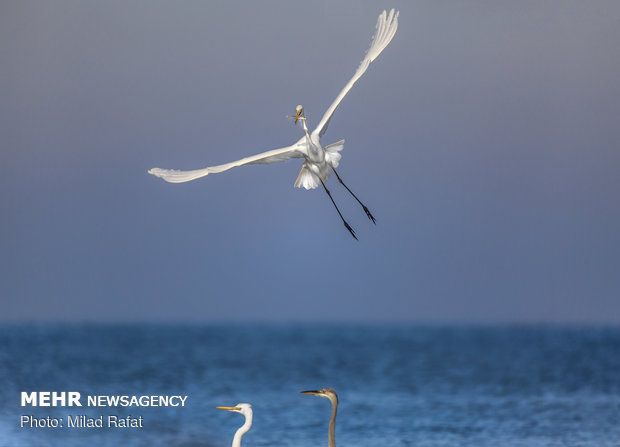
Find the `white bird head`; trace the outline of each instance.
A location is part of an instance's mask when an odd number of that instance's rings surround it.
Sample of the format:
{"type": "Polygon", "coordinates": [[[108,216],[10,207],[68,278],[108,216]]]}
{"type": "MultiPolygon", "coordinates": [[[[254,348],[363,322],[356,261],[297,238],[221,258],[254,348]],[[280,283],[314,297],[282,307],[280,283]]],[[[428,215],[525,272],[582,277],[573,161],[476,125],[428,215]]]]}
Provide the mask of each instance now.
{"type": "Polygon", "coordinates": [[[304,114],[303,106],[302,105],[298,105],[296,108],[296,114],[294,118],[294,123],[297,124],[297,121],[300,119],[305,119],[304,114]]]}
{"type": "Polygon", "coordinates": [[[239,413],[245,416],[245,417],[252,416],[252,407],[250,404],[246,403],[239,403],[235,406],[231,407],[219,406],[215,408],[219,409],[234,412],[239,413]]]}

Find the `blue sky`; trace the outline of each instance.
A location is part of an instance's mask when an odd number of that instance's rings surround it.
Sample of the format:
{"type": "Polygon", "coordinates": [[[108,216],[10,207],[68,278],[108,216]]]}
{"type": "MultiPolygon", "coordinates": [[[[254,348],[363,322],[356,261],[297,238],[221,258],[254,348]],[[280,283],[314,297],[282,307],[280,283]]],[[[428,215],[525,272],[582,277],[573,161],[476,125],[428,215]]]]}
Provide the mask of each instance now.
{"type": "Polygon", "coordinates": [[[0,6],[0,166],[0,252],[0,320],[38,320],[347,321],[620,323],[620,143],[620,27],[620,4],[614,1],[484,2],[352,2],[123,2],[2,2],[0,6]],[[312,128],[353,73],[370,42],[378,12],[393,6],[401,11],[397,36],[340,105],[323,141],[346,140],[340,174],[378,219],[376,228],[333,178],[328,187],[361,241],[351,239],[324,192],[293,189],[300,160],[264,166],[247,166],[185,184],[168,184],[145,173],[151,167],[196,169],[291,144],[301,133],[284,117],[303,103],[312,128]]]}

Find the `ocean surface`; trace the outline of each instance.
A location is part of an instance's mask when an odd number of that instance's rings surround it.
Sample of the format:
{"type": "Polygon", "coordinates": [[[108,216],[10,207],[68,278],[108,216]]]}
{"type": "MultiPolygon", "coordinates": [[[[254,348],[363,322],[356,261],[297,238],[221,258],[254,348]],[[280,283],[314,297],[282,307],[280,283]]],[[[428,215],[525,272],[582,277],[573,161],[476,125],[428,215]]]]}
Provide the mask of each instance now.
{"type": "Polygon", "coordinates": [[[214,408],[248,402],[254,406],[254,425],[242,441],[243,446],[327,447],[327,429],[331,408],[327,399],[299,394],[304,390],[333,386],[340,395],[335,441],[339,447],[458,446],[528,447],[551,446],[620,446],[620,328],[419,326],[257,325],[6,325],[0,326],[0,446],[184,446],[230,446],[234,432],[243,422],[243,416],[214,408]],[[185,407],[21,407],[21,391],[77,391],[84,395],[188,395],[185,407]],[[65,418],[69,415],[105,416],[110,415],[143,417],[143,428],[66,428],[20,428],[21,415],[65,418]]]}

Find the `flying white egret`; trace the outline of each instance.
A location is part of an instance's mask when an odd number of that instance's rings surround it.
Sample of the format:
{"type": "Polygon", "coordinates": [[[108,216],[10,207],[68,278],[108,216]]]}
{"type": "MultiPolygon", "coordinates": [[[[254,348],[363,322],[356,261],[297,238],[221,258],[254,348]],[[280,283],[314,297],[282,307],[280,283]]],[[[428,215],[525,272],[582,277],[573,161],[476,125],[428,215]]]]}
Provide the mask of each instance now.
{"type": "Polygon", "coordinates": [[[283,161],[292,158],[305,158],[294,186],[312,190],[321,184],[335,206],[344,225],[354,238],[357,239],[354,231],[342,215],[325,184],[333,171],[340,182],[347,190],[362,206],[367,216],[375,224],[375,219],[368,209],[344,183],[335,170],[341,158],[340,152],[344,145],[344,139],[322,147],[321,140],[337,107],[345,96],[370,65],[386,47],[395,35],[398,25],[398,12],[393,9],[388,14],[385,10],[379,15],[376,26],[376,31],[368,51],[353,76],[341,91],[325,113],[315,129],[309,134],[305,122],[306,120],[302,106],[298,106],[294,117],[295,123],[301,118],[304,127],[305,135],[294,144],[290,146],[265,152],[225,164],[195,170],[185,171],[171,169],[151,168],[149,173],[171,183],[179,183],[194,180],[211,174],[223,172],[232,168],[248,164],[265,164],[283,161]]]}
{"type": "Polygon", "coordinates": [[[218,409],[225,410],[242,414],[245,418],[245,422],[236,432],[233,439],[232,447],[240,447],[242,438],[250,429],[252,425],[253,413],[251,405],[247,403],[239,403],[233,407],[215,407],[218,409]]]}
{"type": "Polygon", "coordinates": [[[329,424],[328,439],[328,447],[335,447],[335,426],[338,404],[338,397],[336,391],[332,388],[323,388],[319,390],[303,391],[302,390],[301,394],[306,394],[313,395],[326,398],[330,400],[332,407],[332,411],[329,424]]]}

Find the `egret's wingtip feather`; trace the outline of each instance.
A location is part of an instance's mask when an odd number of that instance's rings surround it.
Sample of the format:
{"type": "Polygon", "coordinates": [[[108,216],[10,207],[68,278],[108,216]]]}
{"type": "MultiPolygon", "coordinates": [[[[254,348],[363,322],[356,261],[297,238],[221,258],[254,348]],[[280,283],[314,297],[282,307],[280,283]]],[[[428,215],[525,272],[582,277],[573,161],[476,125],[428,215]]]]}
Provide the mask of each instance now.
{"type": "Polygon", "coordinates": [[[375,33],[372,37],[370,45],[366,51],[362,60],[353,76],[341,91],[324,114],[321,120],[312,133],[321,137],[325,134],[330,121],[336,109],[344,97],[347,93],[368,68],[371,63],[377,58],[392,40],[398,27],[398,21],[399,11],[391,8],[389,15],[385,9],[380,13],[377,20],[375,33]]]}
{"type": "Polygon", "coordinates": [[[198,178],[203,177],[209,174],[209,168],[202,169],[190,171],[185,171],[170,169],[153,168],[147,172],[151,173],[150,174],[162,179],[167,182],[172,183],[182,183],[197,179],[198,178]]]}

